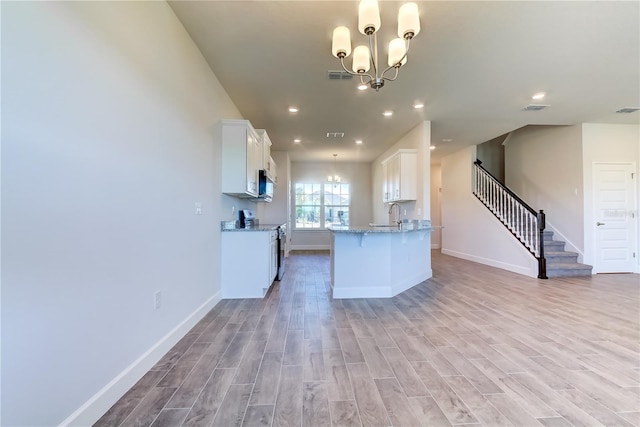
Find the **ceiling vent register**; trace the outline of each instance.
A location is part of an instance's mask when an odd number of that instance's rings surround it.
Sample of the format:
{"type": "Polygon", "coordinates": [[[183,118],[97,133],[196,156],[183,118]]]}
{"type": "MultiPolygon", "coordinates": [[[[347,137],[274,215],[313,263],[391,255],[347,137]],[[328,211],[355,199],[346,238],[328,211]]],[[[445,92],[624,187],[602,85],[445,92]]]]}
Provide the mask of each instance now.
{"type": "Polygon", "coordinates": [[[329,70],[328,73],[328,79],[331,80],[350,80],[354,77],[352,75],[344,71],[338,70],[329,70]]]}
{"type": "Polygon", "coordinates": [[[616,113],[632,113],[637,111],[640,110],[640,108],[630,107],[624,107],[626,108],[622,108],[616,111],[616,113]]]}
{"type": "Polygon", "coordinates": [[[549,107],[549,105],[537,104],[529,104],[522,109],[525,111],[539,111],[549,107]]]}

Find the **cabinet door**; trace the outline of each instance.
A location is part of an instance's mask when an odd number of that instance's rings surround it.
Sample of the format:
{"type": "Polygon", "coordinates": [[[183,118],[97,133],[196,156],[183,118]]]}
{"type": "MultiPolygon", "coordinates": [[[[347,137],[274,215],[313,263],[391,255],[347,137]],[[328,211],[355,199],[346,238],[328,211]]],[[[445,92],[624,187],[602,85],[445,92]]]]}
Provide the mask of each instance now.
{"type": "Polygon", "coordinates": [[[277,166],[273,159],[273,158],[270,157],[269,162],[269,164],[271,175],[273,182],[277,184],[277,166]]]}
{"type": "Polygon", "coordinates": [[[382,199],[384,203],[389,202],[390,200],[390,186],[388,166],[388,162],[384,162],[383,164],[382,162],[382,199]]]}
{"type": "Polygon", "coordinates": [[[247,129],[247,178],[246,176],[247,193],[257,196],[258,194],[258,169],[257,164],[260,160],[259,155],[260,148],[258,135],[250,129],[247,129]]]}
{"type": "Polygon", "coordinates": [[[417,157],[416,153],[406,153],[404,152],[399,154],[398,183],[399,186],[397,199],[402,200],[416,200],[417,196],[417,157]]]}
{"type": "Polygon", "coordinates": [[[270,276],[269,283],[271,283],[272,282],[277,274],[278,262],[278,251],[277,240],[275,240],[271,242],[270,258],[270,273],[269,278],[270,276]]]}
{"type": "Polygon", "coordinates": [[[400,155],[394,155],[389,162],[389,171],[390,190],[390,201],[395,201],[400,199],[400,170],[401,166],[400,161],[400,155]]]}
{"type": "Polygon", "coordinates": [[[272,172],[271,164],[270,159],[271,161],[271,146],[272,144],[266,132],[263,133],[262,150],[262,163],[261,168],[268,172],[272,172]]]}

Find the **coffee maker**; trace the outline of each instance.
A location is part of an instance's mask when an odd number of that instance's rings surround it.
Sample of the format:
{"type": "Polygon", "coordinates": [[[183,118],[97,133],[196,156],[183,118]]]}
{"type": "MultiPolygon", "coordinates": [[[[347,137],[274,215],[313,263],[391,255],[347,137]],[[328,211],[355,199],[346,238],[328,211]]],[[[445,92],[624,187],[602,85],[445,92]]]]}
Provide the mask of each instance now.
{"type": "Polygon", "coordinates": [[[256,220],[255,219],[255,212],[252,210],[245,209],[243,210],[239,210],[239,227],[242,228],[252,228],[255,224],[256,220]]]}

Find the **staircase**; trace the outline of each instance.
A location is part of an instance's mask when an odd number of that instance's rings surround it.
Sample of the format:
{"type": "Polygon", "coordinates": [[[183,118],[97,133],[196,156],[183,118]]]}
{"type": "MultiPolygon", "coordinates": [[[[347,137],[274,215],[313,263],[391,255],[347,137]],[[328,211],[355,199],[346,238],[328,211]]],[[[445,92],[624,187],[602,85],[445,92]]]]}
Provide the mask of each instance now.
{"type": "Polygon", "coordinates": [[[545,229],[545,215],[542,210],[536,211],[502,183],[483,167],[481,161],[477,160],[473,165],[473,193],[538,261],[538,278],[588,276],[592,274],[592,266],[577,263],[578,254],[564,250],[565,242],[553,240],[553,232],[545,229]]]}
{"type": "Polygon", "coordinates": [[[546,260],[546,273],[548,278],[559,277],[591,276],[592,272],[592,266],[579,263],[577,261],[578,254],[573,252],[564,251],[565,241],[553,240],[553,232],[546,229],[543,233],[543,240],[544,252],[546,260]]]}

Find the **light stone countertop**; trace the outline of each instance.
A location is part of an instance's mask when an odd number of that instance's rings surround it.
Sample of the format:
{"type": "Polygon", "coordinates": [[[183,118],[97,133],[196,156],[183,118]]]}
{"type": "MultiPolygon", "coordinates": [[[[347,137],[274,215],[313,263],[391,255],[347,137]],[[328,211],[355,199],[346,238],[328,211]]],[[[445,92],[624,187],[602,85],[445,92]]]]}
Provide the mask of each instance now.
{"type": "Polygon", "coordinates": [[[400,228],[393,226],[335,226],[328,229],[335,233],[367,234],[372,233],[406,233],[420,231],[430,231],[443,228],[439,226],[432,226],[428,224],[419,225],[421,224],[402,223],[404,225],[400,228]]]}
{"type": "Polygon", "coordinates": [[[260,224],[254,227],[246,228],[241,228],[225,229],[224,227],[220,227],[222,232],[260,232],[271,231],[275,230],[283,224],[260,224]]]}

